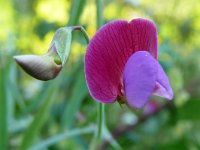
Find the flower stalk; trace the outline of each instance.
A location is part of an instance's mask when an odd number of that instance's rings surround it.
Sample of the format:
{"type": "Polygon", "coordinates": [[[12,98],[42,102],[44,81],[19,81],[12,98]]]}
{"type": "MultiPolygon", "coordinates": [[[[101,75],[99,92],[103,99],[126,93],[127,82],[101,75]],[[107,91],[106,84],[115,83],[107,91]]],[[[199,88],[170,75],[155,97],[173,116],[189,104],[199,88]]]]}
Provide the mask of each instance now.
{"type": "MultiPolygon", "coordinates": [[[[97,140],[96,144],[98,144],[97,146],[98,148],[99,142],[100,144],[102,139],[102,135],[105,119],[105,114],[104,116],[105,112],[104,105],[103,103],[99,103],[98,118],[98,127],[97,136],[97,140]]],[[[96,13],[97,17],[96,15],[97,19],[96,21],[97,29],[98,29],[104,24],[103,9],[103,0],[96,0],[96,13]]]]}
{"type": "Polygon", "coordinates": [[[101,134],[102,136],[102,132],[104,125],[104,115],[105,117],[104,112],[104,104],[100,103],[98,105],[98,129],[97,127],[98,131],[97,134],[97,138],[99,142],[96,143],[100,143],[101,139],[102,141],[102,137],[101,134]]]}
{"type": "Polygon", "coordinates": [[[78,30],[82,32],[84,36],[84,37],[86,40],[87,44],[89,44],[90,40],[89,36],[86,31],[82,26],[73,26],[73,28],[72,26],[73,30],[78,30]]]}

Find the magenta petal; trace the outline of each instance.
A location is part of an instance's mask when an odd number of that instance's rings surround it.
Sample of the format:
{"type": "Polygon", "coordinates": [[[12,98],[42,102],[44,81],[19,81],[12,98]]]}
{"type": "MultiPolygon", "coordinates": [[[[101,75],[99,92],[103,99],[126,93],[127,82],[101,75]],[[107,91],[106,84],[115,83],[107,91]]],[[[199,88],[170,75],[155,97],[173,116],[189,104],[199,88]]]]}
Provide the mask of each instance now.
{"type": "Polygon", "coordinates": [[[129,50],[128,48],[131,42],[131,36],[128,32],[128,21],[113,21],[103,26],[98,32],[97,32],[88,45],[85,57],[85,72],[86,80],[91,96],[96,100],[106,103],[112,103],[116,98],[118,94],[118,86],[120,86],[120,81],[122,74],[124,66],[128,57],[127,53],[129,50]],[[123,38],[126,37],[126,39],[123,38]]]}
{"type": "Polygon", "coordinates": [[[144,50],[145,50],[151,53],[152,56],[157,59],[158,46],[157,37],[157,30],[156,25],[152,22],[146,19],[140,18],[136,19],[133,19],[130,23],[131,35],[132,33],[133,39],[133,46],[135,51],[144,50]]]}
{"type": "Polygon", "coordinates": [[[159,63],[157,64],[158,68],[158,73],[157,77],[156,86],[155,86],[153,94],[170,100],[173,98],[173,92],[169,82],[168,78],[165,73],[163,69],[162,70],[162,66],[159,63]]]}
{"type": "Polygon", "coordinates": [[[143,107],[150,97],[151,96],[155,86],[157,75],[157,62],[151,55],[151,54],[145,51],[139,51],[132,55],[129,59],[125,67],[123,79],[124,83],[125,91],[126,98],[129,105],[134,108],[139,108],[143,107]]]}
{"type": "Polygon", "coordinates": [[[157,58],[157,33],[155,25],[151,21],[144,19],[134,19],[129,23],[123,20],[113,21],[103,26],[95,35],[91,40],[87,48],[85,59],[85,72],[86,80],[91,96],[95,99],[102,102],[106,103],[110,103],[114,102],[117,96],[121,94],[122,88],[122,77],[125,65],[130,56],[137,51],[141,50],[145,50],[149,51],[154,58],[157,58]]]}

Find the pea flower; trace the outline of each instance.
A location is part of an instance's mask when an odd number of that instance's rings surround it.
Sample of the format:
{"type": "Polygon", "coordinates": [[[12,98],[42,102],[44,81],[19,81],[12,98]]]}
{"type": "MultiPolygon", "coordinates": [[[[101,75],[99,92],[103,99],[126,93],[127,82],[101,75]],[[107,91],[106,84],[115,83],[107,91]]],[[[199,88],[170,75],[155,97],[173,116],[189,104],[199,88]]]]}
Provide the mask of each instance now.
{"type": "Polygon", "coordinates": [[[94,99],[103,103],[112,103],[117,100],[120,102],[127,103],[130,107],[135,108],[140,108],[144,106],[152,95],[156,95],[171,100],[173,97],[173,93],[167,76],[159,63],[157,59],[158,52],[157,33],[156,25],[151,21],[146,19],[138,18],[128,22],[124,20],[118,20],[112,21],[103,26],[94,36],[91,40],[87,48],[85,59],[85,75],[88,88],[91,95],[94,99]]]}

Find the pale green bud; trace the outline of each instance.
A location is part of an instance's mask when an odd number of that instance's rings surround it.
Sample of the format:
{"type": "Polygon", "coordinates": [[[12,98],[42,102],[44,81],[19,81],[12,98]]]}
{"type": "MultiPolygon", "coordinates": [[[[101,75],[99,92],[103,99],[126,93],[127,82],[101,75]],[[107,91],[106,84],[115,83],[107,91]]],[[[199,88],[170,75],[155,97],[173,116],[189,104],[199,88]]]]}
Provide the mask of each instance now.
{"type": "Polygon", "coordinates": [[[70,51],[72,36],[71,34],[73,30],[80,30],[84,35],[88,43],[89,43],[89,38],[86,32],[83,27],[79,26],[73,26],[71,27],[63,27],[58,29],[55,33],[51,43],[48,51],[47,54],[43,55],[24,55],[14,56],[14,58],[19,65],[29,74],[35,78],[41,80],[50,80],[56,77],[66,62],[68,58],[70,51]]]}
{"type": "Polygon", "coordinates": [[[24,70],[26,72],[30,75],[37,79],[47,81],[45,80],[50,80],[55,78],[61,70],[62,66],[61,64],[57,64],[54,58],[48,53],[49,54],[41,55],[22,55],[14,56],[14,58],[16,61],[24,70]]]}

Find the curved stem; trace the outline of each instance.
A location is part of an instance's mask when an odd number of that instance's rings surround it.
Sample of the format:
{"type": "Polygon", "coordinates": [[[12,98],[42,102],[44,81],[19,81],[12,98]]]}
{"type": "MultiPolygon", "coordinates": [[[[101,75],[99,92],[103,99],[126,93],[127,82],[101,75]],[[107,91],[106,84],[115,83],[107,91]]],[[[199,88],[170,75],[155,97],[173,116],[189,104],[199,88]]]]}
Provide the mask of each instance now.
{"type": "Polygon", "coordinates": [[[82,32],[86,40],[87,44],[89,44],[90,40],[89,36],[86,31],[82,26],[72,26],[73,31],[74,30],[78,30],[82,32]]]}

